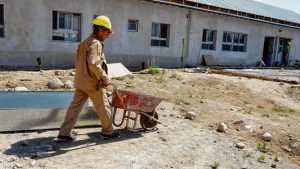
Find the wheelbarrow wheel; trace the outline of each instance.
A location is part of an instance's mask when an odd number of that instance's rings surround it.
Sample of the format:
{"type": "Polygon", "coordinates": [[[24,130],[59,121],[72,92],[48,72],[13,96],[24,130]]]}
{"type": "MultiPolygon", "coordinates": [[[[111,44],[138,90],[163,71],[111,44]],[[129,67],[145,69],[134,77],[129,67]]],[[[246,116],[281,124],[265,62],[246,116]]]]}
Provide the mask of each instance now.
{"type": "MultiPolygon", "coordinates": [[[[157,124],[157,122],[153,120],[152,120],[148,117],[142,114],[141,115],[140,120],[140,124],[142,128],[146,129],[150,129],[156,126],[157,124]]],[[[152,112],[148,112],[147,114],[154,117],[154,118],[158,120],[158,115],[156,111],[152,112]]]]}

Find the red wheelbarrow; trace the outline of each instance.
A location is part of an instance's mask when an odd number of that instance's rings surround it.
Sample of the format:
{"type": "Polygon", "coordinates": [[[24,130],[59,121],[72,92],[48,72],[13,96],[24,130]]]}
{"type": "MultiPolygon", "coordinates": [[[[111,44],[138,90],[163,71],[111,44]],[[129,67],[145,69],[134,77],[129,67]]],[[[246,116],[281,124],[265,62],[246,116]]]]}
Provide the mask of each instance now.
{"type": "Polygon", "coordinates": [[[113,91],[111,95],[112,96],[110,104],[113,109],[112,114],[113,118],[112,120],[114,125],[118,127],[122,125],[126,120],[126,128],[130,130],[134,130],[136,128],[138,117],[140,120],[140,124],[143,129],[153,129],[158,123],[161,124],[161,123],[158,119],[158,115],[156,111],[155,110],[157,106],[161,103],[162,99],[155,97],[139,93],[131,92],[132,91],[120,90],[118,89],[115,84],[111,84],[113,87],[113,91]],[[120,119],[118,123],[116,120],[116,116],[117,112],[122,113],[122,111],[116,111],[119,109],[123,109],[123,114],[121,120],[120,119]],[[133,123],[132,127],[129,127],[130,120],[134,122],[133,123]]]}

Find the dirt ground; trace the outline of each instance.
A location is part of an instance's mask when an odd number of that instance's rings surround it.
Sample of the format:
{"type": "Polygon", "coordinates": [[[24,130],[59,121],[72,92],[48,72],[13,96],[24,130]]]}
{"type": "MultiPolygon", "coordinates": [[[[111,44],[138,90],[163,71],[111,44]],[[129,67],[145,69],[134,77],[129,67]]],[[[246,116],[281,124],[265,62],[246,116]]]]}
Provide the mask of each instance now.
{"type": "MultiPolygon", "coordinates": [[[[58,143],[53,139],[57,136],[58,130],[15,133],[0,133],[0,168],[76,168],[152,169],[177,168],[204,169],[209,168],[232,169],[267,169],[271,168],[288,169],[300,169],[300,88],[291,88],[290,84],[214,74],[202,73],[188,73],[183,70],[164,70],[158,69],[151,73],[141,72],[122,78],[117,78],[112,80],[119,88],[132,91],[139,92],[165,99],[156,109],[162,124],[158,124],[156,130],[148,131],[137,130],[133,133],[121,127],[114,128],[122,135],[119,139],[103,141],[98,138],[100,128],[84,128],[76,129],[77,141],[70,143],[58,143]],[[228,127],[227,132],[217,132],[218,126],[220,122],[225,122],[228,127]],[[274,136],[270,142],[262,141],[262,135],[267,132],[274,136]],[[196,115],[193,120],[185,118],[188,111],[193,111],[196,115]],[[236,143],[244,143],[245,147],[241,149],[236,147],[236,143]]],[[[23,86],[31,90],[49,90],[47,85],[50,80],[57,77],[63,82],[74,79],[70,70],[24,71],[0,71],[0,90],[10,90],[16,87],[23,86]]]]}

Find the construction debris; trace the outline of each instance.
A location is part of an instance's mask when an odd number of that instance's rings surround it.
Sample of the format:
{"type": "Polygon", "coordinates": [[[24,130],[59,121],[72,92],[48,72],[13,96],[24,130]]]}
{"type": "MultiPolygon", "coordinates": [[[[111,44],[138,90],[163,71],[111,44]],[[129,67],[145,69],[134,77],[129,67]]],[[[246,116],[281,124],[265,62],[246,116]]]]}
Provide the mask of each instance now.
{"type": "Polygon", "coordinates": [[[236,72],[232,72],[226,71],[222,69],[222,70],[211,69],[207,71],[209,72],[207,73],[214,74],[220,74],[230,76],[236,76],[240,77],[256,79],[269,81],[282,82],[292,84],[299,84],[299,82],[292,80],[285,80],[281,79],[273,78],[262,76],[248,74],[244,73],[236,72]]]}

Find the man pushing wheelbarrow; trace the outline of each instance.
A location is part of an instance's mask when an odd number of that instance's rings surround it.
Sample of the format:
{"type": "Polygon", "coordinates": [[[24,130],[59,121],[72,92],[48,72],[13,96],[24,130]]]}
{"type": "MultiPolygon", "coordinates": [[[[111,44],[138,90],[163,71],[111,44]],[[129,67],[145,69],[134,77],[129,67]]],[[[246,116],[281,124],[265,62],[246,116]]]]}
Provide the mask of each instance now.
{"type": "MultiPolygon", "coordinates": [[[[119,134],[113,131],[113,126],[112,126],[116,112],[111,113],[110,109],[110,105],[106,95],[106,88],[109,84],[108,73],[108,69],[104,53],[104,46],[102,42],[107,39],[112,32],[113,32],[111,23],[109,18],[101,15],[97,17],[92,21],[93,25],[93,33],[86,39],[79,44],[75,59],[75,67],[76,71],[74,81],[75,91],[73,99],[68,109],[57,138],[59,141],[66,142],[75,140],[75,137],[70,134],[75,125],[81,111],[88,98],[92,100],[93,104],[101,122],[102,130],[99,136],[102,139],[119,138],[119,134]]],[[[153,108],[153,105],[158,105],[158,100],[152,103],[150,100],[156,100],[148,96],[149,106],[152,109],[145,109],[148,103],[146,97],[136,94],[131,94],[130,92],[120,91],[116,89],[113,95],[112,104],[115,110],[118,108],[124,109],[124,113],[122,121],[127,118],[127,123],[130,117],[130,113],[134,112],[142,114],[141,119],[141,123],[144,128],[152,127],[156,123],[158,122],[156,113],[153,108]]],[[[123,123],[115,125],[118,126],[123,123]]]]}

